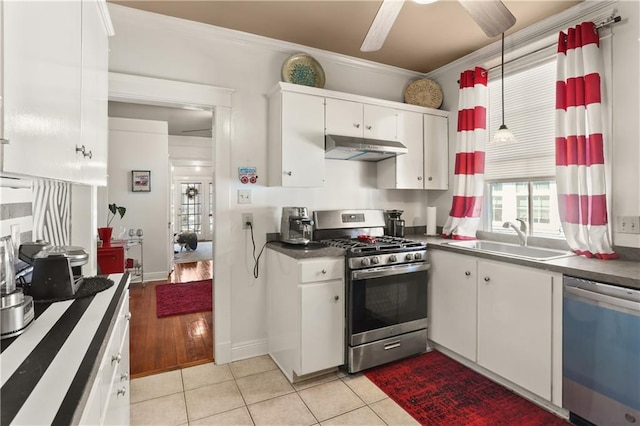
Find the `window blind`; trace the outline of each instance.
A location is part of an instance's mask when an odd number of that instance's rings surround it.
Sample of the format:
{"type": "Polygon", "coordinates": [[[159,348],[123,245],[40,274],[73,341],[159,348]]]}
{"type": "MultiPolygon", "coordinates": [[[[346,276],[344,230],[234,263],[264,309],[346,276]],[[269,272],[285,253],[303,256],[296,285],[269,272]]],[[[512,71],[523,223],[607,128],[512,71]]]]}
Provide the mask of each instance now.
{"type": "Polygon", "coordinates": [[[527,67],[516,67],[511,73],[505,67],[505,123],[517,139],[517,144],[493,146],[489,142],[502,123],[501,111],[501,80],[499,68],[491,72],[488,87],[489,104],[488,108],[489,128],[486,149],[485,180],[514,179],[555,176],[555,103],[556,65],[555,56],[542,61],[538,61],[527,67]]]}

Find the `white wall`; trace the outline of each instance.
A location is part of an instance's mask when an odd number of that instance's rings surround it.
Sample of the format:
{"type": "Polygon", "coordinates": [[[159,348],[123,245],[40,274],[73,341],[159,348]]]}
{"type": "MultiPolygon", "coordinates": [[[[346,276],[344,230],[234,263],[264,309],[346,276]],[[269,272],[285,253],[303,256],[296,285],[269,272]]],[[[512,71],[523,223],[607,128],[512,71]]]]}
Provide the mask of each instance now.
{"type": "MultiPolygon", "coordinates": [[[[613,38],[613,62],[612,95],[613,113],[611,146],[613,151],[612,166],[612,216],[610,222],[617,216],[640,216],[640,132],[640,109],[639,105],[640,93],[639,67],[640,61],[638,42],[640,34],[640,3],[636,1],[619,1],[617,2],[600,2],[606,7],[595,13],[604,17],[616,8],[623,21],[612,26],[613,38]]],[[[439,82],[444,94],[443,110],[458,111],[458,80],[461,72],[476,66],[484,66],[489,67],[496,64],[495,57],[499,58],[499,42],[432,72],[426,76],[439,82]]],[[[444,225],[451,205],[452,193],[448,191],[430,196],[429,203],[438,206],[438,225],[444,225]]],[[[542,39],[545,35],[537,35],[529,29],[529,34],[508,38],[505,43],[506,51],[505,55],[507,62],[514,45],[522,49],[522,42],[536,38],[542,39]]],[[[614,229],[613,240],[615,245],[631,247],[640,247],[640,235],[616,233],[614,229]]],[[[582,22],[587,18],[578,12],[599,2],[594,1],[581,4],[561,14],[574,21],[571,26],[582,22]]],[[[455,158],[456,120],[450,120],[450,181],[453,182],[453,175],[455,158]]],[[[548,34],[555,42],[559,30],[566,30],[567,25],[558,28],[548,34]]]]}
{"type": "Polygon", "coordinates": [[[108,199],[103,196],[98,200],[99,222],[100,226],[105,226],[107,207],[109,203],[125,206],[127,211],[123,219],[116,217],[111,224],[116,235],[121,227],[144,229],[144,272],[146,281],[166,279],[168,273],[169,257],[169,249],[172,252],[167,224],[169,220],[168,205],[169,184],[168,179],[168,138],[166,122],[117,118],[109,118],[108,199]],[[131,174],[131,170],[151,170],[151,192],[131,192],[131,174]]]}
{"type": "Polygon", "coordinates": [[[401,101],[405,86],[420,74],[323,52],[311,48],[254,37],[257,42],[229,38],[235,32],[138,11],[109,4],[116,34],[110,41],[110,71],[219,86],[235,89],[232,99],[231,158],[216,160],[231,163],[233,185],[229,194],[233,211],[231,217],[232,284],[231,331],[232,357],[237,358],[266,352],[265,305],[265,278],[263,272],[257,280],[252,277],[251,234],[241,229],[241,212],[254,212],[256,245],[261,248],[267,232],[278,232],[281,207],[289,205],[305,206],[312,210],[342,208],[395,208],[405,210],[404,217],[409,225],[425,225],[426,191],[375,190],[375,165],[356,162],[327,161],[325,188],[312,189],[266,188],[267,134],[267,93],[280,79],[281,65],[289,55],[303,51],[311,54],[320,62],[326,72],[328,89],[397,101],[401,101]],[[254,185],[242,185],[237,178],[237,169],[242,166],[256,166],[260,181],[254,185]],[[236,205],[237,189],[252,189],[253,205],[236,205]]]}
{"type": "Polygon", "coordinates": [[[189,164],[193,165],[197,164],[204,165],[211,165],[212,157],[212,151],[211,146],[212,142],[211,138],[187,136],[181,136],[169,135],[169,156],[171,161],[178,160],[191,160],[191,162],[183,161],[179,161],[180,165],[184,165],[189,164]]]}

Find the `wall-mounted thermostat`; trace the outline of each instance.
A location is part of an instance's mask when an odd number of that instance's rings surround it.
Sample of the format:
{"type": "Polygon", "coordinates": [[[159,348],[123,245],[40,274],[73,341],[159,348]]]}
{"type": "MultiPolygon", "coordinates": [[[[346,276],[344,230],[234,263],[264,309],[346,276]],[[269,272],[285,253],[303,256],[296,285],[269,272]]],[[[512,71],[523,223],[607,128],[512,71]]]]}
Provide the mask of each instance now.
{"type": "Polygon", "coordinates": [[[238,172],[239,170],[239,179],[241,183],[245,184],[249,183],[254,184],[258,181],[257,171],[257,167],[239,167],[238,172]]]}

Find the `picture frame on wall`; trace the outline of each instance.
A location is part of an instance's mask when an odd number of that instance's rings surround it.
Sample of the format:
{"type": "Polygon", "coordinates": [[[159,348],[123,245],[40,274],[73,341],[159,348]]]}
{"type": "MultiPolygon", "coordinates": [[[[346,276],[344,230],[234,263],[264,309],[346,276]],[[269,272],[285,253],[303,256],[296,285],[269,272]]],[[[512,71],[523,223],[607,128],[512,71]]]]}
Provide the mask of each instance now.
{"type": "Polygon", "coordinates": [[[131,174],[133,175],[131,180],[132,184],[132,192],[150,192],[151,190],[150,170],[132,170],[131,174]]]}

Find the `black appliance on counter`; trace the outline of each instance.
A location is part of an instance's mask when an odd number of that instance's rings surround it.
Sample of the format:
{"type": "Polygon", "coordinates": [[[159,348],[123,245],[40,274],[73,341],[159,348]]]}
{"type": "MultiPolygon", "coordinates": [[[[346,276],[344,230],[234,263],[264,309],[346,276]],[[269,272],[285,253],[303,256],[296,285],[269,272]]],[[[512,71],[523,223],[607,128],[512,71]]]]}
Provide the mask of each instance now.
{"type": "Polygon", "coordinates": [[[346,358],[348,372],[352,373],[426,351],[427,345],[427,272],[430,266],[426,258],[426,243],[384,235],[385,219],[383,210],[332,210],[314,212],[315,231],[314,240],[346,250],[346,358]]]}
{"type": "Polygon", "coordinates": [[[88,262],[88,254],[82,247],[68,246],[54,246],[42,241],[21,244],[19,251],[19,259],[31,266],[25,270],[23,276],[23,285],[26,294],[32,296],[34,300],[43,300],[58,299],[74,295],[83,281],[81,267],[88,262]]]}

